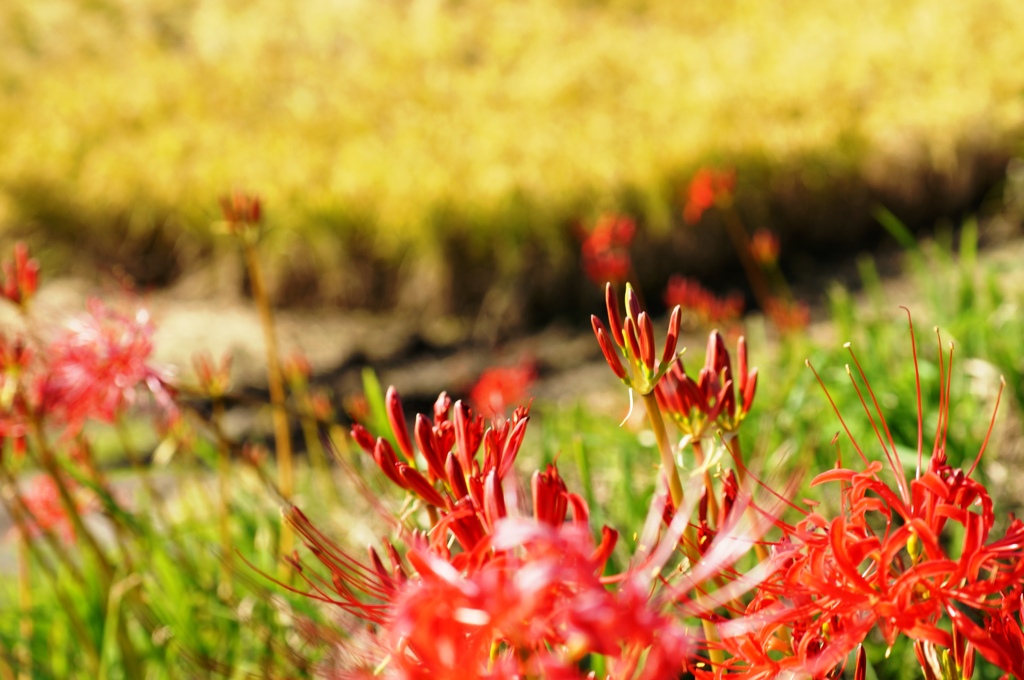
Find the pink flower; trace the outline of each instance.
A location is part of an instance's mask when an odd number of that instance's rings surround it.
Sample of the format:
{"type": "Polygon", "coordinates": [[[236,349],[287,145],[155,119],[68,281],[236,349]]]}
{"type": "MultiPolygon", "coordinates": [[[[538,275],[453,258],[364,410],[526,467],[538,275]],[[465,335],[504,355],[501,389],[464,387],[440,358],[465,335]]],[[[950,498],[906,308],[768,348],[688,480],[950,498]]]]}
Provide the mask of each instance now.
{"type": "Polygon", "coordinates": [[[88,304],[89,314],[73,322],[48,348],[46,354],[47,367],[40,386],[41,408],[46,415],[60,419],[70,433],[77,432],[89,418],[111,423],[127,408],[135,403],[141,389],[151,392],[168,415],[175,416],[177,412],[167,384],[167,374],[150,364],[154,326],[146,310],[140,308],[133,316],[114,310],[97,299],[91,299],[88,304]]]}

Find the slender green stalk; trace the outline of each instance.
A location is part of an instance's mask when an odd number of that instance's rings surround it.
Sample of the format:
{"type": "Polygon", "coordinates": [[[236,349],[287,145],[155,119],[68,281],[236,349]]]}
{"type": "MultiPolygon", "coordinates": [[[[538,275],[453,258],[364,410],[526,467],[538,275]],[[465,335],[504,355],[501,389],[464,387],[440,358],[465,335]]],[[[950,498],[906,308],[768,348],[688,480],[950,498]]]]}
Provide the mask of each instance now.
{"type": "MultiPolygon", "coordinates": [[[[294,490],[294,478],[289,426],[285,402],[285,393],[271,305],[266,290],[257,251],[255,244],[247,240],[242,241],[254,299],[259,311],[266,345],[268,384],[273,411],[273,419],[278,470],[279,491],[286,502],[291,502],[294,490]]],[[[281,525],[279,552],[286,555],[291,553],[294,540],[292,530],[286,522],[281,525]]],[[[283,569],[290,573],[290,569],[283,565],[283,569]]]]}
{"type": "Polygon", "coordinates": [[[670,493],[673,504],[676,508],[680,508],[683,501],[683,491],[670,442],[668,437],[663,418],[654,393],[651,392],[643,395],[644,402],[660,454],[663,473],[669,485],[670,493]]]}

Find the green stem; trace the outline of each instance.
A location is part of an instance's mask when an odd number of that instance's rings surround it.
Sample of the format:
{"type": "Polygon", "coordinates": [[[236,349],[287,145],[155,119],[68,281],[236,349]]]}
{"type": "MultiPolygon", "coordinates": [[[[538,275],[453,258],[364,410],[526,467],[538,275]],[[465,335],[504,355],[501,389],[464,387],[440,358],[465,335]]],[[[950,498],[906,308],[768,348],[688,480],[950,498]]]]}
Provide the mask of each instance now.
{"type": "Polygon", "coordinates": [[[681,507],[683,500],[683,490],[662,415],[654,393],[652,392],[643,395],[644,402],[660,453],[663,472],[668,483],[673,504],[677,510],[681,507]]]}
{"type": "MultiPolygon", "coordinates": [[[[280,492],[286,502],[291,502],[294,490],[294,479],[289,424],[286,410],[284,385],[271,306],[264,281],[255,244],[246,241],[243,245],[254,300],[259,310],[266,348],[267,360],[268,384],[272,406],[280,492]]],[[[281,554],[290,554],[294,540],[290,525],[282,523],[279,549],[281,554]]],[[[282,563],[283,573],[290,574],[290,569],[282,563]]]]}

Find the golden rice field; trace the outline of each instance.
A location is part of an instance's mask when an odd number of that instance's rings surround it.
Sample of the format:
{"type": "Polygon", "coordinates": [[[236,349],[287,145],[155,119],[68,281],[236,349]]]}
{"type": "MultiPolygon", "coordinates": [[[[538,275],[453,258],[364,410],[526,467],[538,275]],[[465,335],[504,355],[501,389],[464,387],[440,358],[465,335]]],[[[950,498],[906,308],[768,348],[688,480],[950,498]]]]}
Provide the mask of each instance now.
{"type": "Polygon", "coordinates": [[[217,214],[216,197],[235,186],[262,193],[279,247],[306,241],[325,268],[346,249],[398,265],[409,252],[436,256],[453,233],[479,250],[531,240],[558,249],[567,222],[628,200],[649,225],[665,226],[674,219],[678,188],[699,164],[715,161],[772,168],[814,159],[831,171],[857,173],[877,154],[905,154],[942,168],[954,162],[957,146],[976,140],[1018,147],[1024,114],[1024,5],[1017,0],[875,0],[859,3],[740,0],[706,3],[642,0],[492,0],[481,2],[430,0],[327,0],[299,3],[282,0],[8,0],[0,5],[0,226],[22,230],[44,226],[64,234],[144,233],[156,226],[204,235],[217,214]]]}

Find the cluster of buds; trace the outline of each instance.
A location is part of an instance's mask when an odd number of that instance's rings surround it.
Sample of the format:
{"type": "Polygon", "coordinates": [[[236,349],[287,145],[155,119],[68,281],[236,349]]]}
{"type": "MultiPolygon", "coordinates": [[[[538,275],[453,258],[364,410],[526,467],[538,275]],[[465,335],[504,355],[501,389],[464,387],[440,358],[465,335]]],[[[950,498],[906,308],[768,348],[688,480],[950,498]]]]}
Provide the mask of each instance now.
{"type": "Polygon", "coordinates": [[[14,261],[5,261],[2,266],[3,280],[0,286],[0,294],[9,301],[23,310],[27,308],[37,289],[39,276],[39,265],[38,261],[30,257],[28,248],[26,244],[19,242],[14,247],[14,261]]]}
{"type": "Polygon", "coordinates": [[[689,225],[695,225],[699,223],[705,211],[715,206],[724,207],[730,205],[735,190],[736,180],[736,173],[734,169],[716,170],[709,168],[701,168],[694,176],[686,190],[683,213],[684,219],[689,225]]]}
{"type": "Polygon", "coordinates": [[[582,254],[584,271],[591,280],[600,285],[607,281],[621,283],[627,280],[632,265],[629,253],[629,247],[635,234],[636,226],[633,218],[613,213],[601,215],[591,231],[584,236],[581,250],[582,254]]]}
{"type": "Polygon", "coordinates": [[[737,345],[738,371],[734,381],[731,358],[721,335],[715,330],[709,335],[704,364],[694,381],[686,372],[681,358],[671,367],[655,390],[659,405],[671,418],[684,434],[699,440],[711,433],[711,427],[729,433],[736,431],[750,410],[757,386],[757,369],[748,369],[747,348],[745,340],[741,335],[737,345]]]}
{"type": "Polygon", "coordinates": [[[664,295],[665,303],[670,306],[680,306],[693,325],[706,327],[711,326],[731,326],[739,321],[744,309],[744,300],[741,294],[736,293],[720,298],[693,279],[674,275],[669,280],[664,295]]]}
{"type": "Polygon", "coordinates": [[[656,353],[653,324],[647,312],[642,310],[639,300],[631,285],[627,284],[625,294],[626,316],[623,322],[613,287],[608,283],[605,298],[611,335],[596,315],[591,316],[592,327],[607,362],[617,377],[626,385],[641,395],[651,394],[659,381],[676,359],[676,349],[680,331],[681,311],[678,305],[672,312],[662,354],[659,362],[656,353]]]}
{"type": "MultiPolygon", "coordinates": [[[[385,398],[388,419],[398,450],[384,437],[375,438],[360,424],[352,428],[353,440],[368,453],[391,482],[413,494],[432,509],[445,515],[438,526],[452,531],[466,551],[472,550],[484,537],[488,529],[507,514],[502,482],[511,470],[524,438],[529,417],[527,408],[518,408],[510,419],[495,421],[492,427],[486,429],[483,416],[475,415],[465,403],[458,401],[453,405],[445,392],[440,395],[434,405],[433,420],[418,413],[411,438],[398,391],[390,387],[385,398]],[[478,456],[482,444],[483,456],[478,456]]],[[[445,545],[445,530],[439,530],[432,535],[440,547],[445,545]]]]}
{"type": "Polygon", "coordinates": [[[262,217],[261,201],[259,197],[236,190],[228,196],[220,197],[220,205],[225,229],[232,235],[255,239],[258,235],[262,217]]]}

